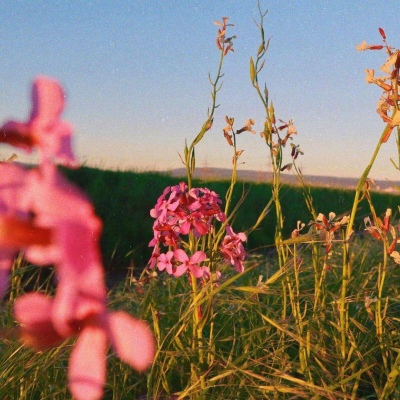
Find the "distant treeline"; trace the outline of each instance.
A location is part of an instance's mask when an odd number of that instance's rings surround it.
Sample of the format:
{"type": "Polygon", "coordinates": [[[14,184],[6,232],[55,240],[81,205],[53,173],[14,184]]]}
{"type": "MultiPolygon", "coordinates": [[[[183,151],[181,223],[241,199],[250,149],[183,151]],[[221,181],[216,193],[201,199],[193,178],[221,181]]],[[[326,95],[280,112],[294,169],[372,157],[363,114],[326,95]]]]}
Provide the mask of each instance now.
{"type": "MultiPolygon", "coordinates": [[[[142,269],[146,264],[151,253],[147,243],[152,239],[152,227],[153,221],[149,213],[166,186],[174,185],[185,180],[159,173],[149,172],[140,173],[121,171],[112,171],[83,167],[77,170],[64,170],[65,174],[86,192],[93,202],[97,213],[104,223],[101,246],[106,269],[114,271],[123,270],[133,264],[138,269],[142,269]]],[[[259,214],[271,197],[271,184],[238,182],[235,188],[233,206],[244,194],[245,198],[232,224],[235,232],[246,231],[256,222],[259,214]]],[[[289,238],[299,219],[307,224],[312,218],[306,206],[301,187],[284,185],[281,190],[281,200],[284,217],[284,235],[289,238]]],[[[354,195],[352,191],[326,188],[312,187],[311,192],[316,210],[326,215],[333,210],[338,216],[351,210],[354,195]]],[[[248,252],[265,252],[273,248],[276,219],[273,207],[259,228],[251,234],[246,247],[248,252]]],[[[399,202],[399,196],[372,192],[372,198],[378,216],[390,207],[396,215],[399,202]]],[[[229,181],[203,181],[195,180],[192,187],[207,187],[218,193],[223,201],[229,185],[229,181]]],[[[368,204],[362,201],[355,225],[358,229],[363,229],[363,218],[369,214],[368,204]]]]}

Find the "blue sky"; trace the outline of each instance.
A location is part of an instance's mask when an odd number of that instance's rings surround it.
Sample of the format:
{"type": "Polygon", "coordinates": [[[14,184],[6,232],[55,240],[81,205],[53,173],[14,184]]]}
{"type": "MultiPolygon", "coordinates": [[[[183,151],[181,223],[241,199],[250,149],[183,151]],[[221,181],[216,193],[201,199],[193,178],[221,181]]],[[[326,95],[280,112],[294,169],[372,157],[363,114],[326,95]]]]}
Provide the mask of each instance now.
{"type": "MultiPolygon", "coordinates": [[[[143,170],[167,170],[182,166],[178,154],[182,152],[185,139],[192,140],[205,120],[211,100],[207,73],[215,74],[219,56],[215,43],[217,28],[213,22],[227,15],[235,26],[230,32],[238,36],[234,43],[235,52],[226,57],[223,82],[213,127],[196,151],[198,167],[211,166],[230,167],[232,154],[222,134],[225,115],[233,116],[239,129],[248,117],[256,120],[256,130],[261,132],[264,119],[263,109],[249,81],[249,58],[255,54],[259,45],[259,33],[253,20],[258,18],[257,2],[245,0],[160,1],[3,1],[0,13],[0,119],[25,119],[30,111],[30,83],[37,74],[49,75],[61,81],[69,97],[65,118],[75,126],[75,149],[82,161],[94,166],[143,170]]],[[[262,7],[269,10],[266,22],[266,35],[272,37],[265,68],[261,78],[266,81],[278,118],[285,120],[292,118],[300,134],[295,139],[305,154],[298,162],[305,174],[358,177],[368,163],[384,125],[374,110],[380,95],[379,89],[365,83],[364,69],[378,69],[385,59],[384,52],[357,52],[354,47],[363,40],[379,44],[378,26],[384,28],[390,44],[400,46],[397,1],[273,1],[261,1],[262,7]]],[[[246,163],[241,168],[256,170],[269,170],[268,152],[260,136],[241,134],[238,148],[245,150],[240,160],[246,163]]],[[[396,144],[393,136],[385,146],[371,174],[373,178],[398,179],[398,174],[389,161],[390,157],[396,158],[396,144]]],[[[13,149],[2,147],[0,155],[5,158],[13,149]]]]}

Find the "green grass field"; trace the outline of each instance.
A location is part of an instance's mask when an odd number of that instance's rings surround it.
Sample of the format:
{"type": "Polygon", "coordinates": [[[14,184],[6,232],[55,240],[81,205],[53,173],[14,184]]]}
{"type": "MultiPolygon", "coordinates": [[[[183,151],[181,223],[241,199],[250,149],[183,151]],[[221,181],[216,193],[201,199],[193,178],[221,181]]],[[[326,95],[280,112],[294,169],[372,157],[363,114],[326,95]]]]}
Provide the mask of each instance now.
{"type": "MultiPolygon", "coordinates": [[[[110,271],[125,270],[133,260],[136,269],[142,270],[151,255],[148,243],[152,238],[152,220],[149,214],[158,197],[166,186],[175,185],[182,181],[166,174],[146,172],[141,173],[112,171],[83,167],[78,170],[68,170],[64,171],[71,180],[86,191],[92,200],[97,213],[103,221],[104,225],[102,244],[104,263],[110,271]]],[[[237,203],[244,193],[245,198],[233,224],[236,231],[246,231],[255,223],[262,209],[271,198],[272,185],[268,183],[258,183],[240,182],[235,188],[233,203],[237,203]]],[[[283,232],[287,239],[299,220],[307,224],[312,218],[306,207],[302,189],[297,186],[284,185],[281,190],[281,202],[285,218],[283,232]]],[[[314,187],[311,190],[315,209],[319,212],[327,214],[332,211],[339,215],[351,211],[354,195],[354,191],[314,187]]],[[[276,222],[275,212],[271,211],[259,228],[250,235],[246,248],[251,253],[264,253],[273,248],[276,222]]],[[[398,196],[373,192],[372,196],[378,215],[390,208],[396,213],[398,202],[398,196]]],[[[194,187],[207,187],[217,192],[223,201],[229,187],[230,181],[194,181],[194,187]]],[[[356,228],[363,230],[363,219],[368,213],[368,205],[366,202],[357,214],[356,228]]]]}
{"type": "MultiPolygon", "coordinates": [[[[332,252],[327,270],[323,243],[314,242],[287,245],[287,263],[280,269],[273,247],[275,222],[272,211],[260,228],[250,236],[248,246],[250,253],[244,274],[236,274],[231,268],[221,266],[223,278],[219,286],[204,284],[195,301],[188,280],[184,277],[177,279],[166,274],[145,274],[139,279],[130,274],[110,291],[110,308],[123,309],[151,323],[158,345],[156,359],[148,374],[137,374],[110,353],[104,399],[167,399],[174,394],[181,398],[228,399],[397,399],[400,395],[398,383],[400,339],[400,268],[390,260],[385,271],[386,277],[384,286],[382,280],[382,245],[369,235],[359,235],[352,240],[350,263],[352,271],[346,288],[345,355],[343,359],[343,331],[339,306],[343,281],[342,266],[345,248],[339,241],[332,252]],[[202,339],[193,337],[193,311],[200,304],[203,311],[202,339]],[[378,315],[382,317],[381,331],[377,333],[378,315]]],[[[125,270],[132,258],[138,267],[143,267],[149,255],[147,244],[151,237],[150,206],[165,186],[179,183],[174,179],[163,174],[102,171],[86,167],[69,173],[71,179],[88,192],[104,222],[103,250],[105,260],[110,262],[111,271],[125,270]]],[[[0,344],[1,399],[69,399],[65,372],[73,342],[69,341],[50,351],[36,353],[18,344],[10,331],[0,344]]],[[[13,274],[10,300],[4,304],[0,316],[2,329],[13,328],[11,308],[15,298],[29,288],[36,287],[42,291],[52,292],[51,276],[43,279],[44,269],[38,270],[21,262],[13,274]]],[[[258,213],[269,199],[271,188],[269,184],[239,183],[234,198],[238,201],[244,191],[246,196],[242,209],[234,223],[237,230],[246,229],[255,222],[258,213]]],[[[289,238],[297,220],[310,221],[301,191],[298,187],[283,187],[281,193],[285,218],[284,239],[289,238]]],[[[339,213],[349,210],[354,195],[351,191],[311,188],[316,210],[326,213],[333,210],[339,213]]],[[[377,212],[382,212],[389,206],[395,208],[398,197],[372,193],[377,212]]],[[[224,196],[228,182],[195,182],[201,187],[206,185],[224,196]]],[[[369,211],[360,208],[356,225],[363,231],[362,219],[369,211]]]]}

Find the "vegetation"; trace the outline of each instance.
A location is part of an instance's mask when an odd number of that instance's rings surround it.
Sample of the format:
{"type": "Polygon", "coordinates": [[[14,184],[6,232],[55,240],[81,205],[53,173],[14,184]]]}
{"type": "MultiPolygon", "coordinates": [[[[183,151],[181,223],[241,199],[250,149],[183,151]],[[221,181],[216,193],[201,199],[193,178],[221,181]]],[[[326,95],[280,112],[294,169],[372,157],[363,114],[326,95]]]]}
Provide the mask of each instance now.
{"type": "MultiPolygon", "coordinates": [[[[77,170],[64,170],[68,177],[85,191],[93,201],[97,213],[104,223],[102,239],[103,258],[108,270],[113,272],[120,271],[126,272],[126,268],[133,264],[138,271],[142,271],[151,254],[148,244],[151,238],[152,222],[149,214],[159,195],[165,187],[179,183],[179,179],[161,173],[101,170],[87,167],[83,167],[77,170]]],[[[236,214],[234,224],[238,231],[246,231],[255,223],[263,208],[265,201],[271,198],[272,184],[268,183],[239,182],[234,191],[232,203],[236,204],[244,192],[245,196],[240,212],[236,214]]],[[[301,186],[282,185],[281,200],[285,221],[283,229],[283,237],[289,237],[298,220],[309,222],[313,217],[307,208],[301,186]]],[[[354,191],[335,188],[311,187],[310,191],[316,209],[327,215],[332,209],[339,214],[348,213],[351,209],[354,197],[354,191]]],[[[250,254],[264,254],[274,249],[274,227],[276,223],[276,216],[271,211],[258,228],[249,236],[246,248],[250,254]]],[[[388,207],[396,210],[399,196],[373,191],[371,195],[378,215],[383,214],[388,207]]],[[[194,187],[208,187],[224,198],[230,185],[230,181],[206,181],[194,180],[194,187]]],[[[356,227],[359,231],[364,229],[363,218],[369,214],[368,203],[362,203],[357,216],[356,227]]]]}
{"type": "MultiPolygon", "coordinates": [[[[135,266],[119,284],[114,284],[109,294],[109,309],[127,311],[149,322],[156,341],[154,361],[146,373],[135,373],[109,351],[107,379],[104,395],[106,399],[396,399],[400,398],[400,254],[397,250],[399,230],[396,219],[397,197],[370,192],[368,174],[380,149],[394,133],[400,155],[399,79],[400,52],[387,44],[385,32],[379,29],[383,45],[360,44],[359,50],[385,50],[389,58],[381,68],[387,75],[375,79],[373,70],[367,70],[367,81],[378,85],[384,91],[377,111],[386,124],[371,159],[353,192],[309,187],[295,161],[303,153],[294,142],[297,132],[292,120],[284,122],[277,118],[266,86],[260,83],[269,41],[265,39],[264,20],[266,15],[259,6],[260,45],[250,63],[250,80],[266,113],[262,137],[272,165],[273,181],[268,184],[241,183],[236,179],[240,153],[237,135],[251,133],[255,121],[248,119],[242,128],[236,129],[234,118],[227,116],[223,133],[233,152],[231,181],[199,182],[194,179],[196,146],[211,128],[216,112],[223,62],[233,47],[234,36],[226,36],[231,26],[225,16],[220,23],[216,41],[220,56],[216,77],[211,79],[211,105],[204,123],[191,143],[185,143],[182,159],[187,173],[185,183],[180,184],[167,175],[103,171],[86,168],[64,172],[88,193],[104,223],[103,256],[110,268],[121,269],[133,259],[135,266]],[[290,170],[298,177],[299,187],[282,186],[281,174],[290,170]],[[243,244],[248,237],[245,266],[243,244]]],[[[19,256],[14,263],[9,292],[0,312],[1,339],[0,344],[0,396],[5,399],[64,399],[70,396],[65,372],[75,339],[65,335],[63,343],[47,351],[32,352],[15,340],[26,327],[12,312],[13,306],[31,289],[56,297],[62,282],[54,288],[52,275],[43,276],[46,270],[34,267],[19,256]],[[14,318],[21,322],[16,328],[14,318]]],[[[100,319],[72,317],[77,337],[85,328],[106,330],[101,323],[107,316],[93,312],[100,319]]]]}

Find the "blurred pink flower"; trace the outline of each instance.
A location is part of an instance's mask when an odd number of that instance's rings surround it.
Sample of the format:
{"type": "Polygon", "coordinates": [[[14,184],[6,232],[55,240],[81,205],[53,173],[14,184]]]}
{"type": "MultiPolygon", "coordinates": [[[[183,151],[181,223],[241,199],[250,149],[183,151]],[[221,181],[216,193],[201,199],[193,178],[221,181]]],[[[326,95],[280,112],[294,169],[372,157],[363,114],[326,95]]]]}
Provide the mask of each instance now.
{"type": "Polygon", "coordinates": [[[66,181],[52,164],[44,164],[39,168],[28,171],[16,165],[2,164],[0,169],[3,173],[0,196],[0,252],[1,286],[3,293],[6,285],[7,270],[10,269],[14,254],[18,251],[23,250],[27,260],[39,266],[54,264],[59,284],[57,295],[57,303],[60,308],[71,309],[75,300],[83,293],[87,296],[103,299],[106,293],[104,282],[104,274],[100,256],[99,241],[101,230],[101,222],[97,217],[90,202],[80,190],[66,181]],[[76,299],[72,294],[63,300],[66,288],[76,294],[76,299]]]}
{"type": "Polygon", "coordinates": [[[37,146],[41,154],[41,159],[54,159],[62,164],[69,166],[74,166],[76,162],[71,149],[71,141],[72,129],[70,125],[60,119],[60,117],[65,105],[65,96],[62,88],[56,80],[43,76],[39,76],[34,80],[32,91],[32,110],[29,119],[26,123],[11,121],[6,122],[0,129],[0,141],[19,147],[30,153],[33,147],[37,146]]]}
{"type": "Polygon", "coordinates": [[[19,242],[14,240],[9,228],[15,228],[15,226],[10,225],[10,221],[16,218],[23,220],[28,220],[28,213],[20,211],[20,197],[25,187],[28,174],[28,171],[15,164],[7,163],[0,163],[0,173],[1,177],[0,184],[0,300],[3,296],[8,286],[8,277],[14,258],[15,254],[18,250],[19,246],[19,242]]]}
{"type": "Polygon", "coordinates": [[[106,367],[107,347],[109,342],[121,360],[140,372],[146,370],[152,363],[155,352],[155,346],[154,339],[146,323],[135,319],[125,312],[107,312],[105,306],[101,310],[92,307],[91,299],[81,299],[78,312],[74,316],[64,315],[65,321],[70,327],[70,332],[60,332],[54,323],[55,315],[58,311],[55,306],[55,301],[41,293],[29,293],[18,298],[15,303],[14,312],[15,319],[20,323],[21,339],[28,346],[38,349],[43,349],[54,346],[66,339],[73,336],[77,336],[77,340],[70,357],[68,372],[69,387],[73,396],[77,399],[100,399],[103,393],[103,389],[106,379],[106,367]]]}

